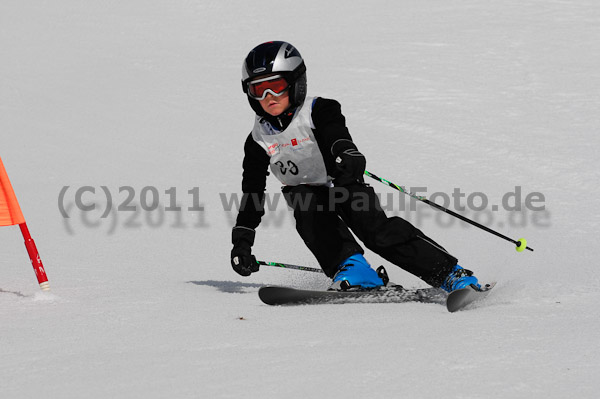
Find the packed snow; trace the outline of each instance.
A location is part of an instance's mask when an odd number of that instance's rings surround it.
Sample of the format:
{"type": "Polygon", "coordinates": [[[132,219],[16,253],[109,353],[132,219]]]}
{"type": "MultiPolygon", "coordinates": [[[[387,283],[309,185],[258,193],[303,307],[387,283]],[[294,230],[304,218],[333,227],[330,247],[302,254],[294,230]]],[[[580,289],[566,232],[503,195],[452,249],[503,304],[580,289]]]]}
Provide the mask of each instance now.
{"type": "MultiPolygon", "coordinates": [[[[593,398],[600,388],[600,284],[595,237],[599,229],[600,59],[600,3],[592,0],[567,1],[507,0],[325,2],[167,1],[2,1],[0,10],[0,153],[49,276],[51,292],[40,292],[17,226],[0,227],[0,397],[5,398],[307,398],[388,397],[427,398],[593,398]],[[514,245],[442,214],[422,203],[412,204],[382,184],[371,181],[393,215],[404,216],[445,247],[482,281],[498,282],[484,303],[454,314],[438,304],[365,304],[271,307],[259,302],[258,287],[273,284],[325,290],[329,282],[322,274],[265,266],[247,279],[236,274],[229,265],[230,235],[236,214],[235,199],[240,192],[243,143],[254,119],[240,86],[241,61],[252,47],[269,39],[293,42],[307,62],[309,94],[338,99],[356,144],[366,156],[368,170],[394,183],[415,188],[449,208],[466,207],[462,213],[514,239],[525,237],[535,251],[515,252],[514,245]],[[457,188],[464,195],[456,205],[452,194],[457,188]]],[[[291,215],[281,200],[264,218],[253,250],[258,259],[319,267],[296,233],[291,215]]],[[[426,284],[368,251],[366,257],[374,265],[385,265],[392,280],[410,288],[426,284]]],[[[281,185],[271,176],[267,190],[274,201],[281,185]]]]}

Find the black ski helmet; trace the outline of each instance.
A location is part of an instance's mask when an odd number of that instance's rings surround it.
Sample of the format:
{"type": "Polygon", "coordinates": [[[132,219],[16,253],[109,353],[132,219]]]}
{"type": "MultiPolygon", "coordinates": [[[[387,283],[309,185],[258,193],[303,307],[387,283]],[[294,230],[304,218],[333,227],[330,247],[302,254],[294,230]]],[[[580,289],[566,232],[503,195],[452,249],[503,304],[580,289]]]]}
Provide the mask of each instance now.
{"type": "MultiPolygon", "coordinates": [[[[290,85],[289,92],[290,103],[292,107],[300,106],[304,101],[307,92],[306,69],[303,58],[295,47],[289,43],[281,41],[271,41],[259,45],[250,51],[243,64],[242,71],[242,85],[244,93],[248,94],[248,83],[260,76],[275,73],[282,75],[290,85]]],[[[261,116],[266,116],[265,112],[262,108],[257,100],[248,96],[248,100],[255,113],[261,116]]]]}

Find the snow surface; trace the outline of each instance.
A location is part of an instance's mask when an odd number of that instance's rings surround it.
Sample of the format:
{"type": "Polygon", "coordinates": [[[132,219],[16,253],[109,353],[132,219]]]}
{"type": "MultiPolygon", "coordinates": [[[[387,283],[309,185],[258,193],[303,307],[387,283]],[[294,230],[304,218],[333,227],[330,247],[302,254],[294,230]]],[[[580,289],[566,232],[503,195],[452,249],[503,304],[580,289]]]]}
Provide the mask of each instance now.
{"type": "MultiPolygon", "coordinates": [[[[593,398],[600,387],[598,247],[594,238],[599,229],[600,59],[600,3],[596,1],[506,0],[326,2],[166,1],[1,1],[0,10],[0,152],[49,275],[52,292],[40,293],[16,226],[0,228],[0,398],[315,398],[319,397],[496,398],[593,398]],[[499,282],[484,306],[452,314],[437,304],[373,304],[271,307],[262,304],[255,293],[262,284],[325,288],[329,282],[320,274],[267,267],[245,279],[229,267],[230,231],[236,212],[226,210],[227,199],[240,191],[242,144],[252,125],[252,114],[239,87],[241,61],[251,48],[266,40],[290,40],[306,58],[310,93],[339,100],[354,138],[367,157],[369,170],[396,183],[442,193],[485,193],[490,201],[486,212],[465,212],[513,238],[526,237],[536,252],[516,253],[511,244],[472,227],[444,218],[422,203],[412,212],[401,212],[457,256],[480,280],[499,282]],[[545,211],[488,211],[517,185],[525,194],[543,193],[545,211]],[[123,205],[130,186],[137,212],[113,210],[101,218],[108,201],[102,186],[112,194],[113,206],[123,205]],[[76,190],[89,185],[97,191],[83,194],[83,203],[98,205],[95,211],[80,212],[74,203],[76,190]],[[153,212],[141,210],[142,198],[152,205],[152,188],[157,188],[161,206],[153,212]],[[165,211],[171,186],[182,211],[165,211]],[[194,191],[203,212],[192,211],[194,191]],[[71,218],[61,216],[60,204],[71,218]]],[[[254,251],[259,259],[318,266],[295,233],[292,218],[281,203],[260,226],[254,251]]],[[[414,288],[425,284],[398,268],[387,265],[392,280],[414,288]]],[[[387,196],[392,190],[373,181],[377,191],[387,196]]],[[[279,184],[271,178],[268,192],[279,193],[279,184]]],[[[386,263],[367,251],[371,264],[386,263]]]]}

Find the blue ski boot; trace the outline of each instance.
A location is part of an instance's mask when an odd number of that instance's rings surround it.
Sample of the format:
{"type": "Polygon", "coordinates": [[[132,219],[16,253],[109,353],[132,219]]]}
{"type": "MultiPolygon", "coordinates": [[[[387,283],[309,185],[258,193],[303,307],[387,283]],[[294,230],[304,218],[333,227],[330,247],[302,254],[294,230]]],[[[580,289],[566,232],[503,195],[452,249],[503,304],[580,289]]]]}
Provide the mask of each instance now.
{"type": "Polygon", "coordinates": [[[340,265],[338,271],[333,278],[333,282],[329,289],[332,290],[345,291],[349,289],[369,289],[379,287],[384,285],[384,281],[374,269],[372,269],[362,254],[356,254],[343,261],[340,265]]]}
{"type": "Polygon", "coordinates": [[[441,288],[448,292],[450,292],[473,285],[480,289],[481,287],[479,283],[478,284],[478,279],[474,276],[472,271],[464,269],[460,265],[455,265],[451,272],[446,278],[442,284],[441,288]]]}

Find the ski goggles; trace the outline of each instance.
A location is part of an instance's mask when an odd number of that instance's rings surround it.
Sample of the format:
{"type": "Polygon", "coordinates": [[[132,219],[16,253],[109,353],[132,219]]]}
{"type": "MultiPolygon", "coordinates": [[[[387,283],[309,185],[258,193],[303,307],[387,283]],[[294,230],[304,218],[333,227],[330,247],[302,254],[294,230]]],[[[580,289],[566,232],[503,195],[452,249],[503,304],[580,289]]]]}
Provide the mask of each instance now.
{"type": "Polygon", "coordinates": [[[283,77],[278,75],[268,77],[252,81],[248,83],[248,95],[252,98],[258,100],[262,100],[267,97],[265,96],[269,93],[277,97],[282,95],[289,88],[289,84],[283,77]]]}

